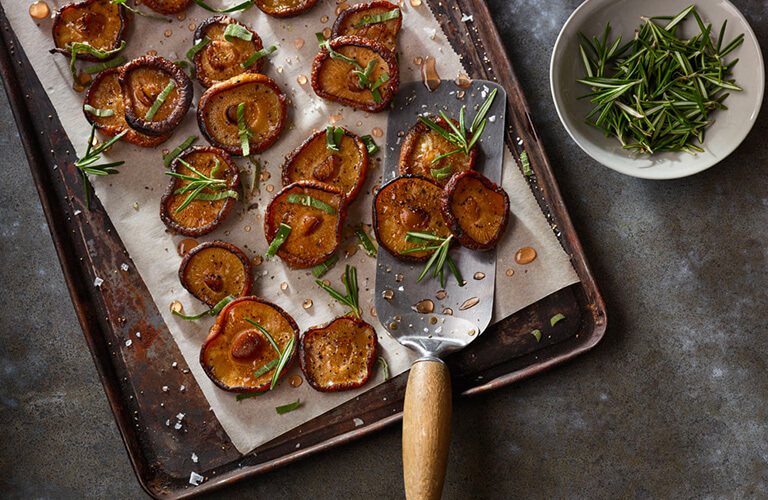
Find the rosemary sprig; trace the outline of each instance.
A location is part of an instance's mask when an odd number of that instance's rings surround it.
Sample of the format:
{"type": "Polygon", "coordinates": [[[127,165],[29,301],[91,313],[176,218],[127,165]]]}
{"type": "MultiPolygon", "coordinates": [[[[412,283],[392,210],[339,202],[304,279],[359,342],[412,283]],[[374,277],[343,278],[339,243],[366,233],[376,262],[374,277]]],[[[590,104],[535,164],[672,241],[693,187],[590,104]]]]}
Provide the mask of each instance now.
{"type": "Polygon", "coordinates": [[[247,125],[245,122],[245,102],[240,102],[237,107],[237,119],[238,131],[241,143],[242,156],[250,156],[250,139],[253,138],[253,132],[247,125]]]}
{"type": "Polygon", "coordinates": [[[300,404],[300,398],[298,398],[295,402],[280,406],[277,406],[275,409],[278,414],[282,414],[295,410],[300,404]]]}
{"type": "Polygon", "coordinates": [[[395,9],[381,14],[371,15],[366,15],[361,18],[358,22],[352,25],[353,28],[375,24],[398,18],[400,17],[400,9],[395,9]]]}
{"type": "Polygon", "coordinates": [[[326,131],[326,148],[331,151],[338,152],[341,140],[344,134],[344,129],[340,127],[335,127],[329,124],[326,131]]]}
{"type": "Polygon", "coordinates": [[[94,74],[99,72],[105,69],[111,68],[122,65],[126,60],[125,56],[122,55],[115,58],[105,62],[92,66],[90,66],[84,69],[84,72],[88,74],[94,74]]]}
{"type": "Polygon", "coordinates": [[[176,86],[175,82],[172,80],[168,82],[168,83],[157,97],[151,106],[146,113],[144,119],[147,121],[151,121],[154,117],[156,113],[176,86]]]}
{"type": "MultiPolygon", "coordinates": [[[[279,378],[280,374],[292,355],[295,342],[295,336],[292,335],[290,339],[282,350],[278,347],[277,343],[268,330],[258,323],[248,318],[244,319],[261,331],[270,343],[279,357],[269,363],[276,361],[276,367],[270,385],[270,391],[274,388],[279,378]]],[[[257,378],[267,372],[269,369],[257,375],[258,371],[254,374],[257,378]]],[[[262,369],[267,367],[265,365],[262,369]]]]}
{"type": "Polygon", "coordinates": [[[193,47],[188,50],[185,57],[190,61],[194,61],[195,55],[207,45],[211,40],[208,36],[206,36],[193,45],[193,47]]]}
{"type": "Polygon", "coordinates": [[[92,124],[91,131],[88,140],[86,154],[75,162],[74,166],[80,170],[83,182],[86,201],[86,206],[90,211],[90,193],[87,174],[103,176],[116,174],[120,173],[114,168],[124,164],[124,161],[120,161],[94,165],[101,158],[100,154],[109,148],[126,134],[127,130],[121,132],[102,144],[95,148],[93,146],[95,131],[95,124],[92,124]]]}
{"type": "Polygon", "coordinates": [[[333,255],[321,263],[313,267],[311,274],[316,278],[320,278],[332,268],[338,261],[338,257],[335,255],[333,255]]]}
{"type": "Polygon", "coordinates": [[[360,137],[360,138],[366,147],[367,153],[370,155],[375,153],[379,150],[379,146],[375,142],[371,135],[364,135],[360,137]]]}
{"type": "Polygon", "coordinates": [[[198,136],[189,136],[186,140],[175,148],[169,153],[163,156],[163,160],[165,168],[169,168],[174,159],[183,151],[189,147],[198,139],[198,136]]]}
{"type": "Polygon", "coordinates": [[[171,23],[172,19],[157,15],[156,14],[146,13],[134,8],[127,5],[127,0],[110,0],[110,4],[118,4],[123,5],[124,8],[137,15],[165,22],[171,23]]]}
{"type": "Polygon", "coordinates": [[[316,198],[306,195],[291,194],[286,197],[286,201],[289,203],[312,207],[323,211],[331,215],[335,215],[336,211],[334,207],[316,198]]]}
{"type": "Polygon", "coordinates": [[[229,295],[220,301],[211,309],[203,312],[196,315],[184,315],[179,312],[172,310],[172,314],[186,320],[196,320],[201,318],[205,316],[215,316],[228,304],[236,299],[236,297],[232,295],[229,295]]]}
{"type": "Polygon", "coordinates": [[[235,5],[231,7],[223,9],[216,9],[210,6],[202,0],[193,0],[197,5],[206,10],[213,13],[227,13],[239,11],[243,11],[249,8],[254,4],[254,0],[247,0],[241,3],[235,5]]]}
{"type": "Polygon", "coordinates": [[[361,89],[366,89],[370,90],[375,103],[381,102],[382,97],[379,88],[390,79],[389,74],[383,72],[377,80],[371,80],[371,77],[377,63],[378,59],[372,59],[365,68],[355,59],[343,55],[330,47],[330,39],[326,40],[321,32],[316,34],[320,49],[324,49],[328,51],[331,58],[342,61],[353,66],[356,69],[351,72],[358,77],[358,84],[361,89]]]}
{"type": "Polygon", "coordinates": [[[372,257],[377,257],[377,248],[369,236],[365,229],[364,225],[361,223],[355,227],[355,233],[358,238],[360,245],[367,254],[372,257]]]}
{"type": "Polygon", "coordinates": [[[346,314],[352,314],[358,318],[362,318],[362,312],[359,306],[359,294],[356,267],[347,265],[345,269],[344,280],[346,295],[342,295],[331,286],[318,279],[316,281],[317,285],[327,292],[335,299],[341,303],[351,308],[346,314]]]}
{"type": "Polygon", "coordinates": [[[274,257],[279,249],[285,242],[288,238],[292,230],[291,226],[281,222],[278,231],[269,246],[265,256],[268,260],[274,257]]]}
{"type": "Polygon", "coordinates": [[[181,205],[176,209],[176,213],[178,213],[188,206],[194,200],[214,201],[226,198],[230,198],[239,199],[238,193],[232,190],[225,190],[227,187],[227,180],[223,179],[218,179],[215,177],[220,167],[220,163],[217,157],[214,166],[209,176],[204,175],[187,162],[181,159],[177,159],[182,165],[192,172],[195,176],[170,172],[165,172],[165,174],[189,182],[189,184],[175,190],[173,194],[179,194],[190,193],[181,205]],[[204,193],[205,188],[212,191],[220,191],[215,193],[204,193]]]}
{"type": "Polygon", "coordinates": [[[381,356],[380,355],[377,359],[378,363],[381,365],[382,371],[383,379],[386,383],[390,378],[389,370],[388,365],[385,359],[381,356]]]}
{"type": "Polygon", "coordinates": [[[277,47],[273,45],[262,49],[256,52],[248,58],[245,62],[241,63],[241,68],[246,68],[250,66],[262,58],[276,51],[277,47]]]}
{"type": "Polygon", "coordinates": [[[459,286],[464,286],[465,283],[459,270],[455,263],[449,255],[449,249],[454,235],[450,235],[446,238],[439,237],[431,233],[411,232],[407,232],[405,237],[406,241],[420,245],[420,246],[405,250],[401,253],[412,253],[420,251],[434,251],[417,279],[417,283],[421,281],[429,272],[434,266],[432,276],[439,278],[440,286],[445,287],[444,268],[446,263],[454,276],[459,286]]]}
{"type": "MultiPolygon", "coordinates": [[[[81,53],[87,53],[94,56],[99,59],[105,59],[112,55],[121,51],[125,46],[126,42],[123,40],[118,48],[111,50],[103,50],[92,47],[88,42],[74,42],[66,45],[64,49],[70,52],[70,69],[74,83],[82,85],[80,78],[75,67],[76,56],[81,53]]],[[[87,85],[91,82],[89,82],[83,85],[87,85]]]]}

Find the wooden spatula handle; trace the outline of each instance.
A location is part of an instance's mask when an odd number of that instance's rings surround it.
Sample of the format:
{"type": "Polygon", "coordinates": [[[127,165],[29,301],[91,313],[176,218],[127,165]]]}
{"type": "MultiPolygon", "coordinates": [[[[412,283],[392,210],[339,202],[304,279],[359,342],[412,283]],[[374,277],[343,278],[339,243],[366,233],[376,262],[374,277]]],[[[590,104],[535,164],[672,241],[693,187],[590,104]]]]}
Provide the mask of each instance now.
{"type": "Polygon", "coordinates": [[[450,437],[452,402],[450,374],[444,362],[436,358],[421,358],[415,362],[410,371],[405,397],[403,421],[403,460],[405,491],[407,500],[425,500],[440,499],[444,482],[450,437]]]}

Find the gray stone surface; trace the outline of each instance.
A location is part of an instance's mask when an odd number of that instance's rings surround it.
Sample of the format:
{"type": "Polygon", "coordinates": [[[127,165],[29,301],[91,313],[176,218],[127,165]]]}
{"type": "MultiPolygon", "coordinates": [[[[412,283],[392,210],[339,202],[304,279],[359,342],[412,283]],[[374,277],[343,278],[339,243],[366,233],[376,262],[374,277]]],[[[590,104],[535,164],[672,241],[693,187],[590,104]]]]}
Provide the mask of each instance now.
{"type": "MultiPolygon", "coordinates": [[[[764,111],[749,137],[728,160],[702,174],[678,181],[652,182],[625,177],[597,165],[570,140],[557,119],[548,89],[548,62],[557,32],[579,1],[491,0],[490,5],[531,105],[539,133],[547,149],[568,206],[609,307],[609,328],[605,339],[594,351],[547,373],[483,396],[457,401],[445,498],[768,498],[768,366],[768,264],[766,260],[768,216],[768,114],[764,111]]],[[[0,495],[11,498],[140,498],[144,494],[135,480],[70,303],[37,197],[5,99],[0,106],[0,143],[5,173],[0,208],[0,321],[3,339],[0,353],[0,495]]],[[[392,427],[376,435],[224,490],[217,498],[401,498],[400,430],[392,427]]],[[[767,2],[738,0],[764,47],[768,47],[767,2]]]]}

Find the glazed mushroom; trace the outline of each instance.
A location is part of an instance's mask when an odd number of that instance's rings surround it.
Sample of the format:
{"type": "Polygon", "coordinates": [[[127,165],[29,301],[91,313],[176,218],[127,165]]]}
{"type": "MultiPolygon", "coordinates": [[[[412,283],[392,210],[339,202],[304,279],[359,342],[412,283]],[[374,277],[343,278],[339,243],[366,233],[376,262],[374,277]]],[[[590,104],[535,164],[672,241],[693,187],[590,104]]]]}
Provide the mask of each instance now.
{"type": "Polygon", "coordinates": [[[136,131],[131,128],[125,119],[125,108],[122,91],[119,82],[119,68],[109,68],[98,73],[87,90],[84,101],[84,113],[87,120],[101,133],[108,136],[114,136],[125,130],[128,130],[121,140],[143,147],[155,147],[169,138],[170,134],[155,136],[149,136],[136,131]],[[99,110],[95,112],[87,107],[99,110]],[[109,110],[111,114],[101,112],[109,110]]]}
{"type": "Polygon", "coordinates": [[[311,9],[317,2],[317,0],[255,0],[255,3],[258,8],[266,14],[276,17],[292,17],[303,13],[311,9]]]}
{"type": "Polygon", "coordinates": [[[358,136],[340,127],[330,127],[333,132],[329,143],[328,129],[316,132],[286,158],[282,173],[282,181],[284,186],[300,180],[308,180],[317,181],[335,187],[345,194],[349,203],[355,199],[362,188],[366,178],[368,167],[368,155],[366,146],[358,136]]]}
{"type": "Polygon", "coordinates": [[[151,56],[143,56],[127,63],[120,71],[119,80],[122,89],[125,106],[125,118],[130,127],[146,135],[157,136],[171,133],[178,126],[190,107],[193,95],[192,82],[179,66],[161,57],[151,56]]]}
{"type": "Polygon", "coordinates": [[[361,319],[345,316],[336,319],[324,325],[311,328],[303,334],[299,348],[299,358],[302,371],[308,383],[316,390],[324,392],[332,392],[358,388],[367,382],[371,375],[376,358],[377,336],[373,327],[361,319]]]}
{"type": "Polygon", "coordinates": [[[322,49],[313,62],[311,80],[314,91],[320,97],[362,110],[373,113],[387,109],[399,86],[399,70],[395,53],[379,42],[356,36],[343,36],[322,43],[322,49]],[[363,77],[359,72],[367,73],[363,77]]]}
{"type": "Polygon", "coordinates": [[[214,85],[204,93],[198,105],[197,116],[199,128],[209,142],[233,155],[242,156],[243,152],[238,116],[238,106],[243,103],[243,123],[250,135],[248,141],[250,153],[262,152],[272,145],[278,138],[285,126],[287,111],[286,98],[274,81],[263,74],[245,73],[214,85]]]}
{"type": "Polygon", "coordinates": [[[279,375],[282,376],[288,369],[295,358],[299,329],[293,318],[277,305],[256,297],[250,296],[237,299],[228,304],[222,309],[201,348],[200,362],[206,374],[221,389],[233,392],[258,392],[268,390],[277,366],[276,360],[280,357],[266,334],[254,322],[268,332],[281,352],[285,351],[293,339],[289,357],[279,375]]]}
{"type": "Polygon", "coordinates": [[[160,217],[168,228],[179,234],[191,237],[198,237],[209,233],[221,224],[234,206],[240,185],[240,178],[238,168],[227,153],[220,149],[212,147],[196,146],[183,151],[171,164],[171,172],[203,180],[198,173],[215,182],[208,182],[208,186],[200,192],[205,198],[195,197],[189,187],[192,181],[174,177],[169,184],[161,200],[160,217]],[[191,170],[187,165],[191,166],[197,173],[191,170]]]}
{"type": "Polygon", "coordinates": [[[271,245],[283,225],[290,227],[290,233],[275,253],[290,266],[296,268],[309,268],[321,263],[333,255],[341,242],[341,230],[346,213],[347,203],[346,197],[336,188],[314,181],[300,181],[284,187],[270,202],[265,213],[264,229],[267,240],[271,245]]]}
{"type": "Polygon", "coordinates": [[[257,33],[244,24],[228,16],[214,16],[203,21],[196,29],[194,39],[196,43],[203,40],[207,37],[210,41],[195,53],[194,60],[196,77],[202,86],[208,87],[243,73],[260,73],[264,62],[263,57],[255,60],[244,67],[254,55],[262,49],[262,42],[257,33]],[[237,36],[227,35],[227,29],[234,24],[239,27],[237,36]]]}
{"type": "Polygon", "coordinates": [[[199,300],[212,307],[229,295],[239,297],[249,295],[251,290],[253,276],[249,259],[243,251],[231,244],[220,241],[212,241],[196,246],[185,255],[179,269],[179,279],[184,288],[199,300]]]}
{"type": "Polygon", "coordinates": [[[191,2],[191,0],[141,0],[145,5],[156,12],[167,15],[179,13],[187,8],[191,2]]]}
{"type": "MultiPolygon", "coordinates": [[[[53,51],[68,55],[72,53],[66,48],[73,43],[86,43],[95,49],[103,51],[113,51],[120,47],[125,37],[128,24],[126,9],[121,5],[112,3],[108,0],[87,0],[79,3],[72,3],[65,5],[58,10],[53,22],[52,31],[55,48],[53,51]]],[[[115,57],[116,53],[101,58],[86,52],[77,52],[76,58],[89,61],[104,61],[115,57]]]]}
{"type": "Polygon", "coordinates": [[[449,228],[461,245],[472,250],[487,250],[496,246],[504,232],[509,218],[509,198],[504,189],[497,185],[481,174],[475,171],[466,171],[454,176],[445,187],[440,200],[442,214],[449,228]]]}
{"type": "Polygon", "coordinates": [[[377,41],[393,51],[396,47],[396,37],[402,25],[402,13],[398,5],[382,0],[365,3],[361,3],[343,10],[338,16],[333,26],[331,38],[342,36],[356,36],[377,41]]]}
{"type": "MultiPolygon", "coordinates": [[[[455,173],[473,169],[477,160],[478,152],[478,144],[473,145],[468,155],[461,151],[435,161],[434,160],[445,154],[455,151],[460,148],[419,120],[407,133],[402,144],[398,167],[400,175],[414,174],[423,176],[441,185],[445,185],[455,173]]],[[[428,118],[445,130],[451,130],[443,117],[433,117],[428,118]]],[[[458,127],[459,123],[451,118],[452,123],[458,127]]]]}
{"type": "Polygon", "coordinates": [[[423,176],[407,175],[394,179],[383,186],[375,196],[373,207],[373,224],[377,242],[398,259],[413,261],[424,261],[430,257],[432,251],[403,252],[420,246],[406,240],[406,233],[411,232],[431,233],[444,239],[451,234],[440,211],[440,197],[442,190],[441,186],[423,176]]]}

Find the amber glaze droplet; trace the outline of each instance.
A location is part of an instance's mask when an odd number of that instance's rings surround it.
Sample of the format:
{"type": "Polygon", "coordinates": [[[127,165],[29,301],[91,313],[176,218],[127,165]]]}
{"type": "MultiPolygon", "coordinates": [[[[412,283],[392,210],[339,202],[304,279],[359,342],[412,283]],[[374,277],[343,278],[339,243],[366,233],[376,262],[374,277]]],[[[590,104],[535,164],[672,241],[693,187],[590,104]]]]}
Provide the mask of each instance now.
{"type": "Polygon", "coordinates": [[[313,301],[310,299],[305,299],[303,302],[302,306],[304,309],[308,309],[312,307],[313,305],[313,301]]]}
{"type": "Polygon", "coordinates": [[[375,307],[372,307],[370,311],[371,316],[373,317],[377,317],[377,313],[375,307]]]}
{"type": "Polygon", "coordinates": [[[307,84],[308,80],[307,76],[306,76],[302,74],[297,78],[297,82],[302,86],[307,84]]]}
{"type": "Polygon", "coordinates": [[[410,3],[412,7],[418,7],[422,5],[422,0],[410,0],[410,3]]]}
{"type": "Polygon", "coordinates": [[[447,315],[453,315],[453,310],[450,308],[445,308],[444,310],[443,308],[442,314],[447,315]]]}
{"type": "Polygon", "coordinates": [[[47,18],[50,14],[50,8],[46,2],[42,1],[38,1],[31,4],[29,8],[29,13],[32,18],[39,19],[47,18]]]}
{"type": "Polygon", "coordinates": [[[183,306],[181,302],[177,301],[173,301],[172,303],[171,301],[170,308],[171,312],[175,312],[179,313],[183,310],[183,306]]]}
{"type": "Polygon", "coordinates": [[[321,22],[324,23],[328,22],[329,18],[327,15],[325,15],[320,18],[321,22]]]}
{"type": "Polygon", "coordinates": [[[510,268],[505,271],[506,276],[510,276],[514,275],[514,269],[510,268]]]}
{"type": "Polygon", "coordinates": [[[528,264],[535,260],[537,256],[536,250],[531,247],[523,247],[516,252],[514,258],[515,262],[522,265],[528,264]]]}
{"type": "Polygon", "coordinates": [[[400,273],[396,273],[395,278],[396,282],[402,282],[404,278],[404,275],[400,273]]]}
{"type": "Polygon", "coordinates": [[[461,90],[456,93],[457,100],[458,99],[463,99],[465,95],[465,91],[463,90],[461,90]]]}
{"type": "Polygon", "coordinates": [[[461,310],[465,310],[473,307],[479,303],[479,298],[477,297],[473,297],[469,299],[468,299],[462,303],[459,309],[461,310]]]}
{"type": "Polygon", "coordinates": [[[190,250],[198,245],[198,241],[194,239],[188,238],[189,239],[184,239],[179,242],[177,246],[177,251],[180,256],[185,256],[190,250]]]}
{"type": "Polygon", "coordinates": [[[387,300],[392,300],[394,296],[394,292],[390,289],[387,289],[382,292],[382,297],[387,300]]]}
{"type": "Polygon", "coordinates": [[[291,377],[290,376],[289,383],[291,387],[296,388],[302,385],[303,381],[302,377],[298,375],[295,375],[291,377]]]}
{"type": "Polygon", "coordinates": [[[259,255],[256,255],[252,260],[253,267],[254,266],[258,266],[262,264],[263,260],[263,256],[259,255]]]}
{"type": "Polygon", "coordinates": [[[434,305],[433,301],[429,299],[424,299],[426,300],[419,301],[414,307],[416,311],[422,314],[431,314],[434,310],[434,305]]]}
{"type": "Polygon", "coordinates": [[[327,39],[331,36],[331,29],[326,27],[322,31],[323,36],[327,39]]]}
{"type": "Polygon", "coordinates": [[[304,46],[305,42],[304,39],[300,38],[295,38],[294,43],[294,45],[296,49],[300,49],[304,46]]]}
{"type": "Polygon", "coordinates": [[[345,3],[341,3],[336,7],[335,12],[335,14],[338,15],[343,11],[349,8],[349,5],[345,3]]]}
{"type": "Polygon", "coordinates": [[[172,30],[169,29],[164,32],[165,37],[169,37],[172,36],[173,33],[172,30]]]}
{"type": "Polygon", "coordinates": [[[395,321],[391,322],[389,326],[392,331],[393,329],[393,331],[398,329],[398,325],[397,322],[393,322],[395,321]]]}
{"type": "Polygon", "coordinates": [[[423,63],[423,58],[421,57],[417,57],[413,59],[413,64],[419,66],[423,63]]]}
{"type": "Polygon", "coordinates": [[[472,85],[472,80],[468,77],[465,75],[461,73],[459,73],[457,77],[454,81],[454,82],[458,87],[463,88],[468,88],[472,85]]]}
{"type": "Polygon", "coordinates": [[[283,291],[287,290],[288,286],[288,283],[286,282],[282,282],[280,285],[280,289],[283,291]]]}
{"type": "Polygon", "coordinates": [[[485,278],[485,273],[480,272],[476,272],[473,277],[476,280],[481,280],[485,278]]]}
{"type": "Polygon", "coordinates": [[[177,20],[180,21],[184,21],[186,18],[186,14],[182,12],[177,15],[177,20]]]}
{"type": "Polygon", "coordinates": [[[436,61],[434,57],[428,56],[421,67],[421,71],[422,81],[425,86],[430,92],[434,92],[441,85],[441,80],[436,70],[436,61]]]}
{"type": "Polygon", "coordinates": [[[379,138],[383,136],[383,130],[380,128],[376,127],[374,128],[373,128],[371,133],[372,133],[373,136],[379,138]]]}
{"type": "Polygon", "coordinates": [[[448,293],[444,290],[441,290],[437,292],[435,296],[437,300],[442,300],[446,298],[447,294],[448,293]]]}

